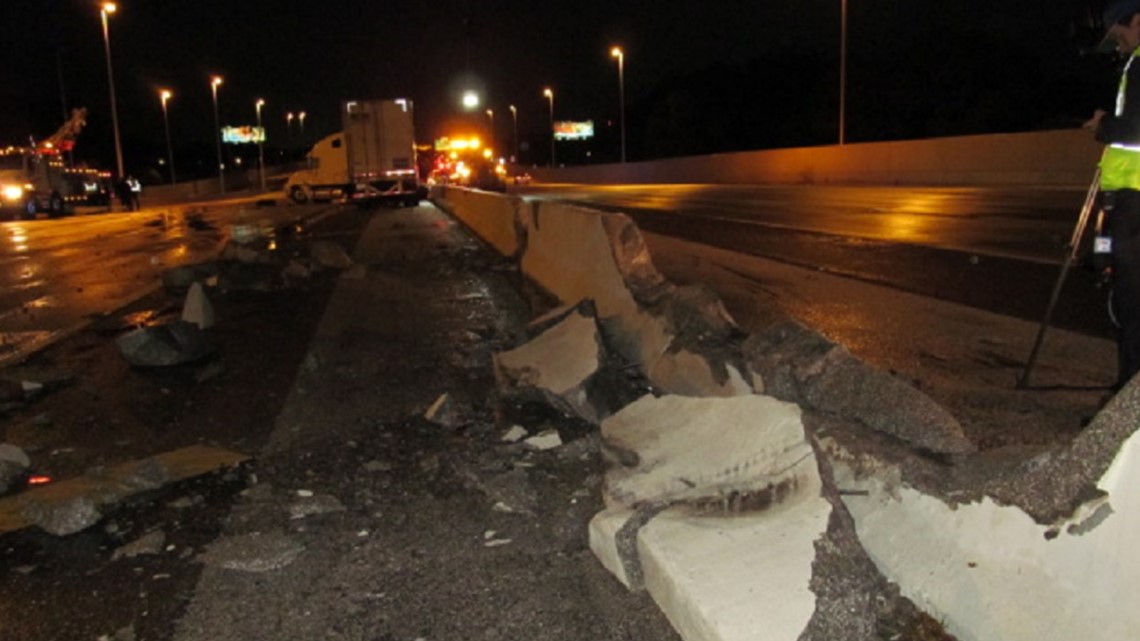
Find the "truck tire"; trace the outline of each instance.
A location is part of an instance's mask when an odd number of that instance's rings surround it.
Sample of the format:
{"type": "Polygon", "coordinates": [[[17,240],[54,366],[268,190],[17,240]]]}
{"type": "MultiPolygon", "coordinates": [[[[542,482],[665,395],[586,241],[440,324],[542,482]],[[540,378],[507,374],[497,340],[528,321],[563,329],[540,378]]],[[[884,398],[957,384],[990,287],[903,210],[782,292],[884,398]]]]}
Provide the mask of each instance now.
{"type": "Polygon", "coordinates": [[[293,202],[297,204],[306,204],[309,200],[309,196],[306,190],[300,186],[293,186],[290,191],[290,197],[293,202]]]}
{"type": "Polygon", "coordinates": [[[53,192],[49,200],[49,217],[61,217],[65,212],[65,204],[63,198],[57,193],[53,192]]]}
{"type": "Polygon", "coordinates": [[[29,200],[25,203],[24,212],[24,219],[35,219],[37,212],[37,207],[34,198],[29,200]]]}

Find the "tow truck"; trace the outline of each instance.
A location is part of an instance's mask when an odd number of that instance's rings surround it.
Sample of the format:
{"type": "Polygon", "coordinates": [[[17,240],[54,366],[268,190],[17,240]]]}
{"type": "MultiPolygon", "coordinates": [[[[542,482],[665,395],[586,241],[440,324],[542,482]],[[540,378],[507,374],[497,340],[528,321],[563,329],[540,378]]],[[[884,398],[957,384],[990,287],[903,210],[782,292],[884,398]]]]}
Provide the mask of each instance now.
{"type": "Polygon", "coordinates": [[[32,146],[10,146],[0,149],[0,219],[34,218],[42,212],[53,218],[74,212],[74,206],[81,204],[110,204],[103,202],[108,195],[109,174],[92,169],[67,167],[62,154],[73,149],[75,139],[86,123],[86,109],[74,109],[70,119],[51,136],[32,146]]]}

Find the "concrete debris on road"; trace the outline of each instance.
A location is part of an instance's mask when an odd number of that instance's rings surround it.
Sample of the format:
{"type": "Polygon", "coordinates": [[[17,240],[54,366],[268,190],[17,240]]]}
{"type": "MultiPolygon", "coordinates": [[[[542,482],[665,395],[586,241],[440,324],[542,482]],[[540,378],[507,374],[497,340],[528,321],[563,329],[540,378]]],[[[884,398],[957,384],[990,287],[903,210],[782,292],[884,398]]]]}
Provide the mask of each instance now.
{"type": "Polygon", "coordinates": [[[1,443],[0,448],[0,496],[21,485],[21,481],[31,465],[31,460],[23,449],[8,443],[1,443]]]}
{"type": "Polygon", "coordinates": [[[185,299],[182,311],[182,320],[195,325],[202,329],[209,329],[214,327],[216,323],[216,315],[212,304],[207,296],[201,283],[195,281],[190,287],[185,299]]]}
{"type": "Polygon", "coordinates": [[[529,447],[539,450],[549,450],[559,447],[563,443],[558,431],[553,429],[545,430],[534,436],[527,438],[523,441],[529,447]]]}
{"type": "Polygon", "coordinates": [[[215,353],[216,347],[212,338],[195,324],[180,320],[162,325],[137,329],[116,339],[116,344],[124,358],[133,366],[142,367],[167,367],[199,361],[215,353]]]}
{"type": "Polygon", "coordinates": [[[437,399],[424,413],[424,418],[443,427],[453,428],[460,427],[468,423],[465,413],[448,393],[443,393],[437,399]]]}
{"type": "Polygon", "coordinates": [[[500,442],[513,443],[517,442],[529,434],[526,429],[519,425],[514,425],[500,436],[500,442]]]}
{"type": "Polygon", "coordinates": [[[310,492],[307,496],[299,493],[299,499],[289,506],[290,519],[296,520],[312,516],[346,511],[346,507],[334,496],[327,494],[314,494],[310,492]]]}
{"type": "Polygon", "coordinates": [[[122,558],[133,558],[144,555],[156,555],[162,552],[166,539],[165,533],[160,530],[156,530],[146,534],[132,542],[120,547],[116,549],[112,556],[112,562],[122,558]]]}
{"type": "Polygon", "coordinates": [[[310,245],[309,251],[311,257],[316,264],[322,267],[340,270],[346,270],[352,267],[354,263],[342,246],[335,242],[324,240],[314,240],[310,245]]]}

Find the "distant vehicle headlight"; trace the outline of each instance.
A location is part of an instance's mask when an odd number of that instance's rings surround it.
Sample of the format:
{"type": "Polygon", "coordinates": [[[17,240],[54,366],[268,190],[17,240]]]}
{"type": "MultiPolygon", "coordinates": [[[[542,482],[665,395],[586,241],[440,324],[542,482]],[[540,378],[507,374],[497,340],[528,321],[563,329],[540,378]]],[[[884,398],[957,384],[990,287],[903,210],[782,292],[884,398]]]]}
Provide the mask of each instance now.
{"type": "Polygon", "coordinates": [[[19,185],[3,185],[0,192],[5,200],[14,201],[18,201],[22,199],[24,195],[24,188],[19,185]]]}

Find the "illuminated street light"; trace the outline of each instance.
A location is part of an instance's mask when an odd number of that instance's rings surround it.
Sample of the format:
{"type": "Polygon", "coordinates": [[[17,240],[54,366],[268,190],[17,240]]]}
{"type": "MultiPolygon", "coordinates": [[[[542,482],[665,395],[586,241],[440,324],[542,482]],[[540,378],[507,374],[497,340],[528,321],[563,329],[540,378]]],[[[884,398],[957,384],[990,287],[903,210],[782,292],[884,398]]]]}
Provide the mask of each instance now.
{"type": "Polygon", "coordinates": [[[110,46],[108,16],[116,12],[117,8],[116,3],[106,2],[101,5],[101,17],[107,66],[112,120],[118,175],[119,180],[125,177],[124,165],[117,114],[116,98],[110,46]]]}
{"type": "Polygon", "coordinates": [[[513,160],[515,163],[519,162],[518,153],[518,135],[517,114],[517,110],[514,105],[510,105],[509,108],[512,114],[513,130],[512,146],[514,151],[513,160]]]}
{"type": "Polygon", "coordinates": [[[552,89],[546,87],[543,91],[543,96],[549,99],[549,117],[551,136],[551,144],[550,165],[551,167],[555,166],[556,160],[554,126],[554,95],[552,89]]]}
{"type": "Polygon", "coordinates": [[[611,49],[611,56],[617,59],[618,63],[619,77],[620,117],[621,147],[621,162],[625,164],[626,158],[624,94],[624,54],[622,49],[616,46],[611,49]]]}
{"type": "Polygon", "coordinates": [[[165,134],[168,151],[168,155],[170,171],[170,181],[172,184],[176,182],[176,176],[169,124],[167,103],[173,95],[171,91],[166,89],[161,89],[159,94],[162,108],[165,134]]]}
{"type": "Polygon", "coordinates": [[[306,116],[306,112],[302,111],[298,114],[299,127],[299,131],[300,139],[303,146],[305,142],[304,124],[306,116]]]}
{"type": "Polygon", "coordinates": [[[292,130],[291,125],[293,120],[295,116],[293,112],[289,112],[286,114],[287,128],[287,135],[289,147],[291,148],[293,140],[292,135],[292,130]]]}
{"type": "Polygon", "coordinates": [[[256,120],[259,133],[258,141],[259,159],[259,173],[261,189],[262,193],[266,191],[266,181],[264,163],[264,139],[263,141],[264,131],[262,125],[262,120],[261,113],[262,109],[265,104],[265,100],[258,98],[255,104],[256,120]]]}
{"type": "Polygon", "coordinates": [[[847,40],[847,0],[841,0],[841,46],[839,104],[839,145],[845,144],[845,108],[846,86],[846,70],[847,64],[846,60],[847,40]]]}
{"type": "Polygon", "coordinates": [[[473,90],[466,90],[462,97],[462,106],[468,110],[472,110],[478,107],[480,103],[480,99],[477,93],[473,90]]]}
{"type": "Polygon", "coordinates": [[[224,163],[223,165],[221,139],[221,133],[220,122],[218,112],[218,87],[223,83],[223,79],[219,76],[214,75],[211,79],[211,87],[213,99],[213,103],[215,127],[214,135],[216,144],[219,175],[220,192],[225,193],[224,163]]]}

